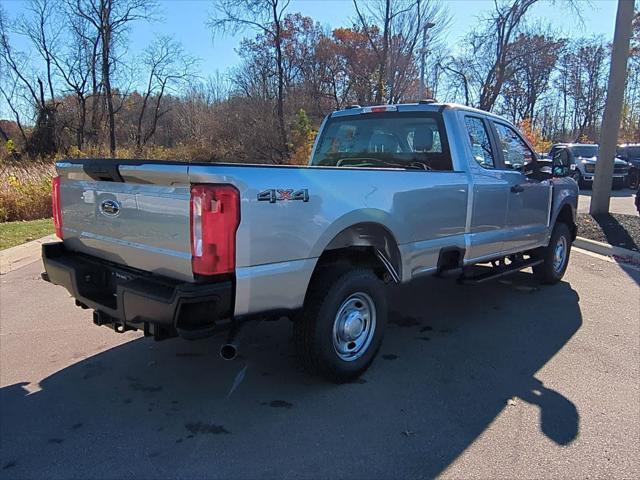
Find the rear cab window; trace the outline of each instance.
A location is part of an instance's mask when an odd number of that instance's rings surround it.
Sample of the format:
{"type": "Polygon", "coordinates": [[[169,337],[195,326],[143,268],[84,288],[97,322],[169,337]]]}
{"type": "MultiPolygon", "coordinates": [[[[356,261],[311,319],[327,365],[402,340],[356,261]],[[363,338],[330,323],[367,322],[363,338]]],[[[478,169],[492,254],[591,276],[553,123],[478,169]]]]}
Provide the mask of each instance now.
{"type": "Polygon", "coordinates": [[[481,118],[473,116],[465,116],[465,124],[471,146],[473,157],[476,162],[477,163],[484,168],[491,169],[495,169],[495,162],[493,150],[491,144],[489,133],[485,124],[481,118]]]}
{"type": "Polygon", "coordinates": [[[315,166],[377,168],[397,168],[411,170],[434,171],[451,171],[453,167],[444,125],[441,114],[436,112],[386,112],[382,113],[365,113],[328,118],[319,138],[311,164],[315,166]]]}

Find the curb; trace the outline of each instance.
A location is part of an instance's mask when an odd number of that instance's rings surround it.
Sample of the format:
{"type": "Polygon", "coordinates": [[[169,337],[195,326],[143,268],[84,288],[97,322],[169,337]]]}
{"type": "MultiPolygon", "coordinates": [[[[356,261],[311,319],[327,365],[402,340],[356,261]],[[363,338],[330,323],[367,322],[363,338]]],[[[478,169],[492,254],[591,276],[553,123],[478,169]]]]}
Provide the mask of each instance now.
{"type": "Polygon", "coordinates": [[[582,237],[577,237],[573,243],[574,246],[595,253],[606,256],[614,257],[617,261],[640,265],[640,252],[635,251],[615,246],[605,243],[592,240],[582,237]]]}
{"type": "Polygon", "coordinates": [[[53,242],[58,240],[54,234],[48,236],[0,251],[0,275],[6,274],[40,260],[41,256],[41,245],[44,243],[53,242]]]}

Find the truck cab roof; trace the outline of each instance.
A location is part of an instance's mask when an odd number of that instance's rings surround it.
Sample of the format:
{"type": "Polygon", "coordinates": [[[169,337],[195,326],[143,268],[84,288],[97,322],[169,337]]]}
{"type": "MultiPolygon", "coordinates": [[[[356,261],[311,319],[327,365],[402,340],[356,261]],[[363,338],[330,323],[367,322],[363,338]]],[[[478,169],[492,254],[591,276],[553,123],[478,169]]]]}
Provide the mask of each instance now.
{"type": "Polygon", "coordinates": [[[352,105],[342,110],[335,111],[329,115],[333,118],[347,116],[352,116],[369,113],[398,112],[421,112],[419,111],[429,112],[442,111],[446,109],[459,110],[471,112],[480,115],[504,121],[506,120],[502,117],[489,112],[460,104],[452,103],[448,103],[427,100],[415,103],[392,104],[384,105],[366,106],[352,105]]]}

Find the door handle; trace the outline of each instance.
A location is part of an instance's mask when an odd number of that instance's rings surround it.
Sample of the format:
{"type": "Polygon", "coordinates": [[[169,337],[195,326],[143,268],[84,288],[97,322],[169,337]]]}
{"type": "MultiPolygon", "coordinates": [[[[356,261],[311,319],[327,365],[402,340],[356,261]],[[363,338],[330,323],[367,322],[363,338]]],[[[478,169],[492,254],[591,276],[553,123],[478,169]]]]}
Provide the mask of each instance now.
{"type": "Polygon", "coordinates": [[[521,185],[515,185],[510,187],[510,189],[512,193],[520,193],[524,191],[524,187],[521,185]]]}

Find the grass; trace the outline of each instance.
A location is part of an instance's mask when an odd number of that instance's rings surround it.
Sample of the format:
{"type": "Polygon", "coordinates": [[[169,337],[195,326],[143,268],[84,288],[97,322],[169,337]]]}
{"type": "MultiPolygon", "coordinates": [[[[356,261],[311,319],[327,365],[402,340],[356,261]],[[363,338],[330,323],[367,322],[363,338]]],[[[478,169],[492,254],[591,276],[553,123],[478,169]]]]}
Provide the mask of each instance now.
{"type": "Polygon", "coordinates": [[[43,219],[28,221],[20,221],[0,223],[0,250],[21,244],[54,233],[54,228],[52,218],[43,219]]]}

